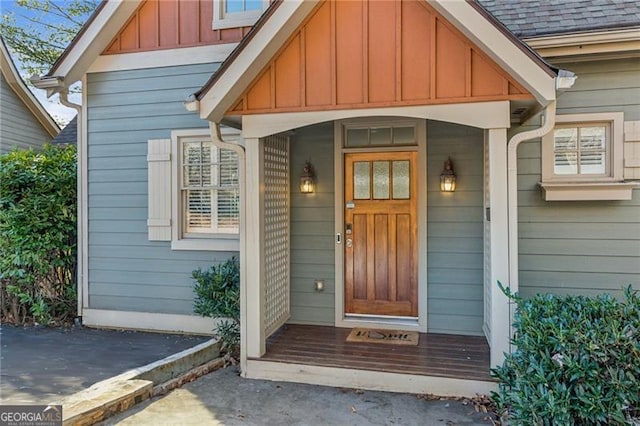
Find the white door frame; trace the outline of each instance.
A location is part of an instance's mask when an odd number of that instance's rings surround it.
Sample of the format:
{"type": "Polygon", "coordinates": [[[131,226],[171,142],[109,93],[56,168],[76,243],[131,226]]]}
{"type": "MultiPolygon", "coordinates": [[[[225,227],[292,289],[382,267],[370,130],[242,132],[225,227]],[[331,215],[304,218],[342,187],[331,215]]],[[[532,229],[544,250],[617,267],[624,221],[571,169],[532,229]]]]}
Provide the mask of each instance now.
{"type": "Polygon", "coordinates": [[[335,326],[348,328],[357,327],[372,327],[384,329],[396,329],[427,332],[427,198],[426,183],[427,177],[426,120],[422,119],[402,118],[394,118],[384,119],[384,124],[407,123],[414,124],[416,128],[417,146],[344,148],[344,126],[349,124],[368,125],[382,125],[381,120],[372,118],[360,118],[356,119],[336,120],[334,126],[335,225],[335,326]],[[417,193],[418,249],[418,319],[409,317],[357,316],[349,316],[345,314],[344,305],[344,251],[343,247],[344,211],[344,154],[348,152],[388,152],[391,151],[418,151],[417,163],[418,183],[417,193]]]}

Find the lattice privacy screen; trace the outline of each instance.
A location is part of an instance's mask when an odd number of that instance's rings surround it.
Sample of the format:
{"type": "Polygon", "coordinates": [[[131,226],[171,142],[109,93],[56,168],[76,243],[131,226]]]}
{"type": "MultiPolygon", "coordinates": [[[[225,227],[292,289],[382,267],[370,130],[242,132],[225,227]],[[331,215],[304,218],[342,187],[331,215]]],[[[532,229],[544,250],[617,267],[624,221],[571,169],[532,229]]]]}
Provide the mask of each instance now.
{"type": "Polygon", "coordinates": [[[290,216],[289,141],[287,136],[275,135],[264,139],[264,216],[265,268],[265,332],[266,338],[279,328],[290,316],[290,216]]]}

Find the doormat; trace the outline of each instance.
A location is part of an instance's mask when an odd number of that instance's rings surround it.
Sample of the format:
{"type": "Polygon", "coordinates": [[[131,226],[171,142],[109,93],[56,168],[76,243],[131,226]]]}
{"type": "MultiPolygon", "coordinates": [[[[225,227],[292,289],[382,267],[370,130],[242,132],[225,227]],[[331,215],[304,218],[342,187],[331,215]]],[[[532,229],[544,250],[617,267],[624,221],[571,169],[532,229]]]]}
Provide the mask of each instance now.
{"type": "Polygon", "coordinates": [[[353,328],[346,340],[347,342],[392,344],[397,345],[418,345],[419,337],[419,333],[411,331],[389,330],[375,329],[353,328]]]}

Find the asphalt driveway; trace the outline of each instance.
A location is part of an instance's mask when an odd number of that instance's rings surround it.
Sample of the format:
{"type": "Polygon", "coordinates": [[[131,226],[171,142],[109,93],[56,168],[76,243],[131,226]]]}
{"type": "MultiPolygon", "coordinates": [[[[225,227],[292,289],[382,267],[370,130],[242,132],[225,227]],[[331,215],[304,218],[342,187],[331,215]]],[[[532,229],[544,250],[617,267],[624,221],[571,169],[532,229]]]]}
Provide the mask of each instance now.
{"type": "Polygon", "coordinates": [[[110,330],[102,330],[79,327],[68,328],[20,327],[1,325],[0,330],[0,404],[40,404],[51,402],[84,389],[97,382],[166,357],[206,341],[207,337],[110,330]]]}

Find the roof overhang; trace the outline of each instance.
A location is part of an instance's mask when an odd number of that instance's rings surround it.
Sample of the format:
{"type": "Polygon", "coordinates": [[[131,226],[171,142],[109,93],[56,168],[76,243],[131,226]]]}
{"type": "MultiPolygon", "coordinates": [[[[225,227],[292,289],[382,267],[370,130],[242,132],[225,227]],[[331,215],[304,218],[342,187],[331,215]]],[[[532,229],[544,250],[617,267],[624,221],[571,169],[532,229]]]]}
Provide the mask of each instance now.
{"type": "Polygon", "coordinates": [[[266,16],[257,23],[255,29],[256,33],[248,41],[239,45],[238,49],[230,58],[228,63],[223,65],[211,83],[202,90],[198,97],[200,114],[201,118],[218,123],[223,119],[224,115],[234,102],[259,74],[269,61],[284,44],[291,35],[318,4],[318,0],[287,0],[271,6],[275,8],[270,15],[266,16]]]}
{"type": "MultiPolygon", "coordinates": [[[[192,106],[199,109],[201,118],[218,123],[222,121],[225,114],[237,99],[259,74],[263,68],[317,5],[318,1],[288,0],[280,3],[271,15],[257,24],[252,38],[239,46],[238,50],[208,83],[202,88],[192,106]]],[[[556,88],[555,84],[556,72],[522,42],[510,33],[478,5],[473,2],[442,0],[430,0],[429,4],[448,20],[510,74],[532,94],[540,105],[546,106],[556,98],[556,88]]]]}
{"type": "Polygon", "coordinates": [[[604,57],[612,59],[617,58],[640,57],[640,28],[626,28],[580,33],[550,35],[527,38],[524,41],[544,58],[552,58],[556,62],[564,60],[572,61],[579,60],[600,60],[604,57]]]}
{"type": "Polygon", "coordinates": [[[52,138],[56,136],[60,132],[60,128],[50,115],[25,84],[18,72],[3,41],[0,38],[0,70],[5,80],[18,97],[31,112],[35,116],[38,121],[52,138]]]}
{"type": "Polygon", "coordinates": [[[34,84],[47,90],[48,96],[61,92],[76,82],[82,79],[86,71],[108,45],[142,2],[142,0],[104,0],[99,6],[89,20],[56,62],[45,78],[40,80],[41,84],[35,80],[34,84]],[[56,79],[55,83],[52,79],[56,79]]]}

